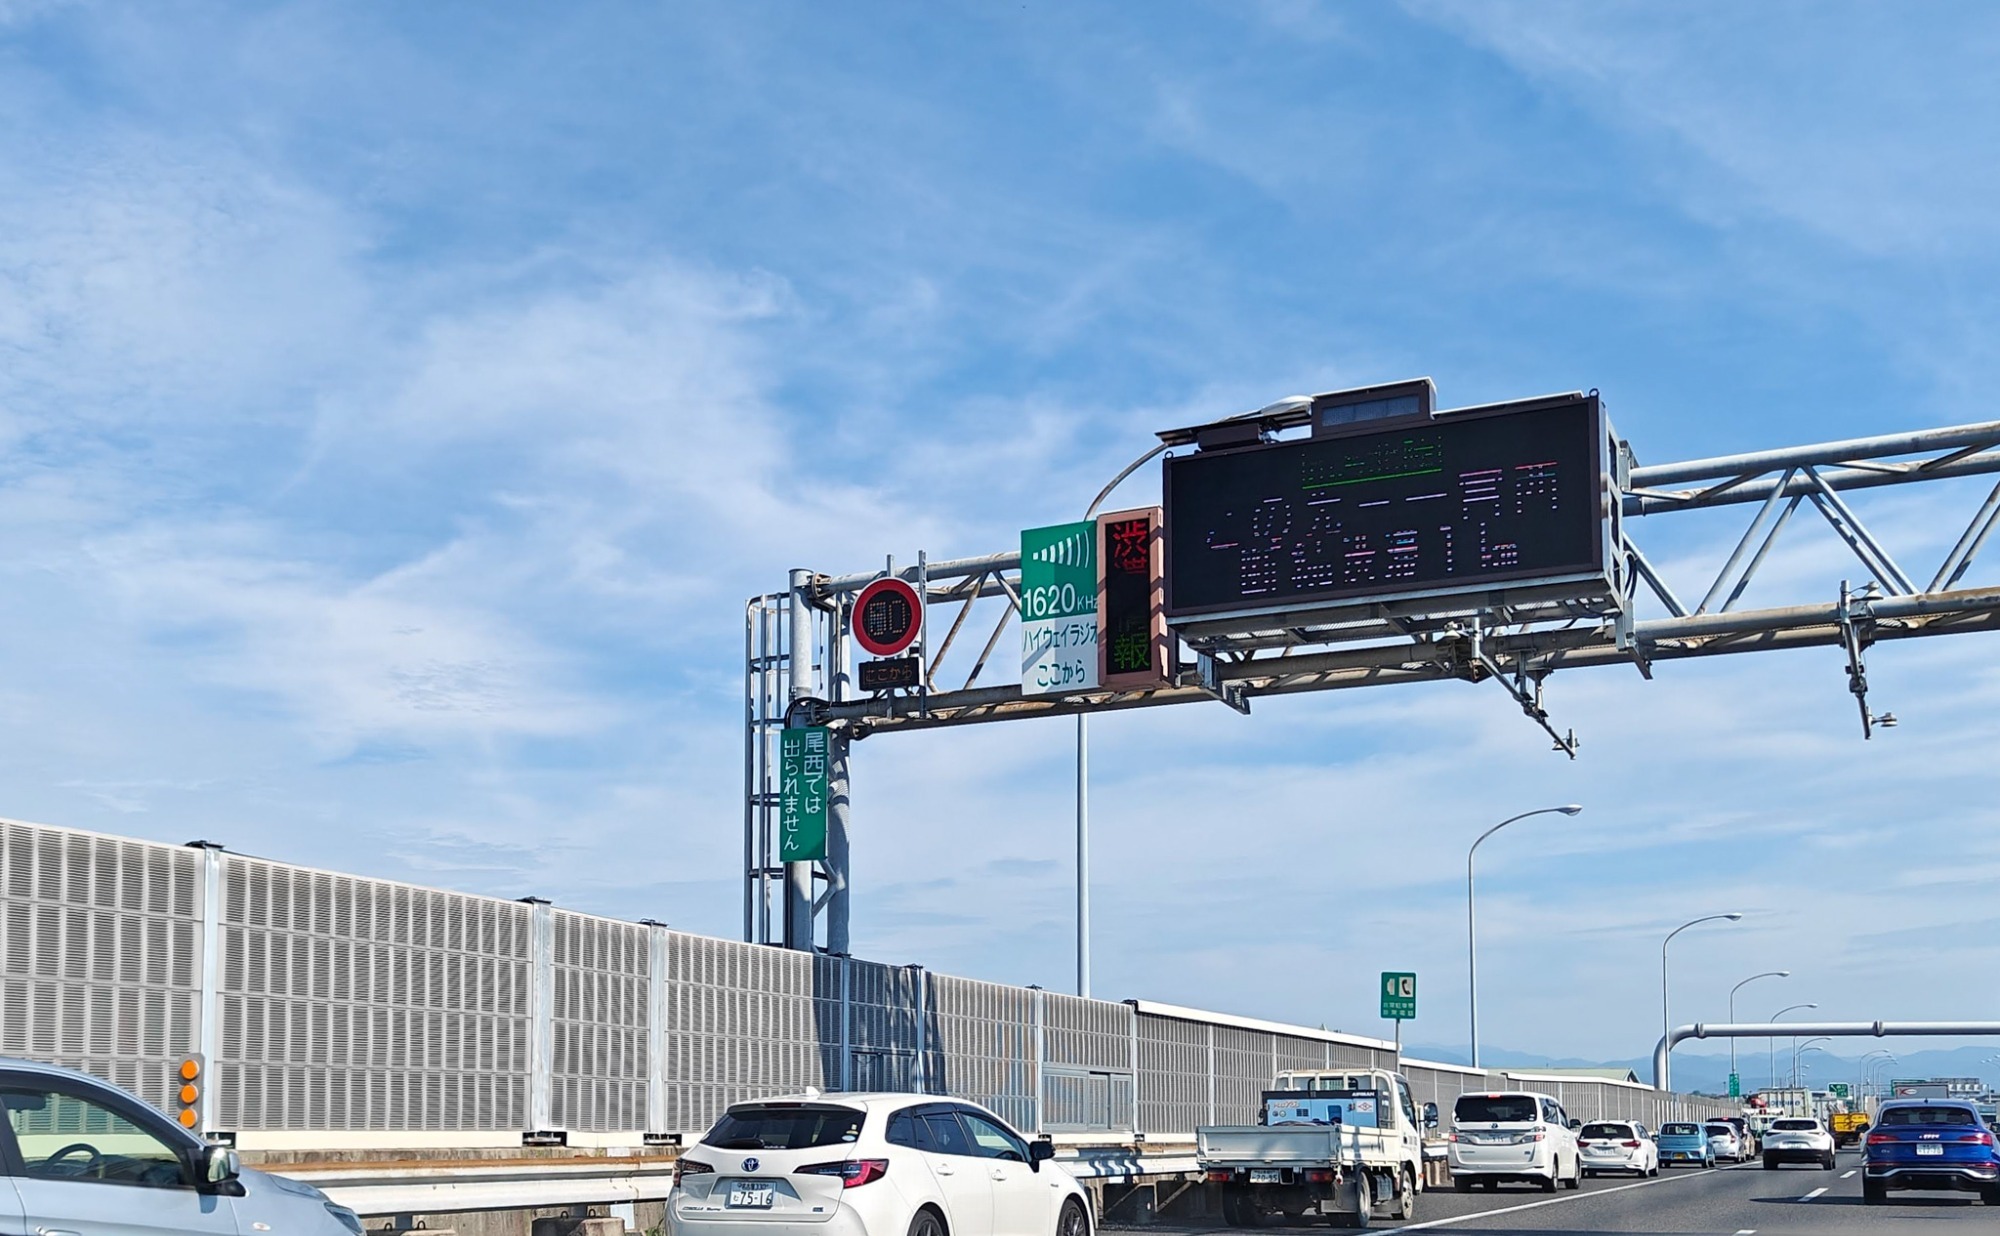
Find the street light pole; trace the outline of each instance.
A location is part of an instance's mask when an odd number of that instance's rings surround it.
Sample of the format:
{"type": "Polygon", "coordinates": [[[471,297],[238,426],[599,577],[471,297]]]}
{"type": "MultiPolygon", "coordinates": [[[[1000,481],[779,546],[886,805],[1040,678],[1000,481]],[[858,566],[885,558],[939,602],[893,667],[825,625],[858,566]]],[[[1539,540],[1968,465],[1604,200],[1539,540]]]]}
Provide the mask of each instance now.
{"type": "Polygon", "coordinates": [[[1871,1087],[1871,1076],[1872,1066],[1870,1062],[1876,1057],[1887,1057],[1893,1060],[1895,1055],[1885,1049],[1875,1049],[1867,1053],[1857,1061],[1860,1073],[1857,1079],[1859,1096],[1865,1099],[1871,1087]]]}
{"type": "MultiPolygon", "coordinates": [[[[1770,1077],[1770,1084],[1774,1089],[1776,1084],[1774,1042],[1774,1036],[1767,1036],[1767,1065],[1770,1077]]],[[[1769,1020],[1773,1024],[1786,1013],[1801,1009],[1815,1009],[1819,1007],[1816,1002],[1808,1002],[1785,1007],[1774,1014],[1769,1020]]]]}
{"type": "Polygon", "coordinates": [[[1495,833],[1516,821],[1540,814],[1558,813],[1573,816],[1583,810],[1579,804],[1531,810],[1506,819],[1488,829],[1477,838],[1468,851],[1467,868],[1467,904],[1470,1050],[1472,1067],[1480,1068],[1477,1006],[1476,931],[1476,916],[1474,890],[1474,857],[1480,844],[1495,833]]]}
{"type": "Polygon", "coordinates": [[[1668,946],[1674,937],[1690,927],[1712,921],[1739,921],[1743,916],[1739,911],[1704,916],[1688,921],[1668,934],[1663,941],[1661,953],[1663,1041],[1670,1044],[1665,1054],[1659,1084],[1663,1091],[1671,1092],[1671,1042],[1672,1028],[1670,1018],[1669,991],[1668,946]]]}
{"type": "MultiPolygon", "coordinates": [[[[1076,916],[1076,954],[1077,995],[1086,998],[1090,996],[1089,818],[1088,813],[1088,741],[1087,712],[1077,713],[1076,746],[1076,916]]],[[[1085,511],[1084,520],[1092,520],[1114,490],[1141,467],[1168,449],[1167,443],[1160,443],[1139,456],[1121,470],[1101,489],[1085,511]]],[[[1311,406],[1310,396],[1289,396],[1255,410],[1225,419],[1248,419],[1311,406]]]]}
{"type": "Polygon", "coordinates": [[[1792,1087],[1797,1089],[1799,1082],[1799,1060],[1803,1051],[1825,1051],[1812,1045],[1833,1040],[1825,1036],[1819,1036],[1805,1040],[1802,1045],[1795,1040],[1793,1052],[1792,1087]]]}
{"type": "MultiPolygon", "coordinates": [[[[1749,983],[1767,977],[1788,978],[1791,973],[1788,969],[1753,975],[1738,983],[1731,989],[1729,997],[1729,1020],[1733,1025],[1735,1021],[1734,1012],[1734,1000],[1736,992],[1749,983]]],[[[1731,1037],[1730,1044],[1731,1056],[1730,1073],[1732,1080],[1738,1081],[1738,1089],[1741,1089],[1737,1058],[1737,1041],[1731,1037]]]]}

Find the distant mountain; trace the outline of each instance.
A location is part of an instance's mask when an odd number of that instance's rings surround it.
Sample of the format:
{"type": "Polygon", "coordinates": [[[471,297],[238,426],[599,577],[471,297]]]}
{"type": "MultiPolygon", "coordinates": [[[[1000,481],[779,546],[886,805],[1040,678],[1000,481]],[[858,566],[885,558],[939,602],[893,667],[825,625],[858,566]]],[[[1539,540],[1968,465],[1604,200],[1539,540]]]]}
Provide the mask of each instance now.
{"type": "MultiPolygon", "coordinates": [[[[1886,1071],[1875,1068],[1879,1078],[1981,1077],[1989,1087],[2000,1086],[2000,1068],[1984,1061],[1996,1054],[1993,1046],[1897,1052],[1898,1061],[1886,1071]]],[[[1642,1081],[1651,1081],[1651,1056],[1611,1059],[1547,1056],[1496,1047],[1482,1047],[1482,1062],[1486,1067],[1504,1069],[1607,1067],[1631,1068],[1642,1081]]],[[[1713,1054],[1714,1040],[1707,1040],[1700,1052],[1678,1049],[1673,1056],[1673,1080],[1675,1090],[1726,1094],[1729,1063],[1728,1053],[1713,1054]]],[[[1865,1047],[1849,1056],[1817,1050],[1801,1054],[1801,1083],[1823,1089],[1829,1082],[1859,1083],[1861,1056],[1874,1049],[1880,1041],[1856,1039],[1851,1042],[1865,1047]]],[[[1767,1052],[1765,1040],[1739,1040],[1738,1067],[1745,1094],[1770,1086],[1773,1054],[1767,1052]]],[[[1466,1049],[1437,1045],[1406,1045],[1406,1056],[1452,1064],[1470,1063],[1466,1049]]],[[[1779,1038],[1774,1048],[1778,1084],[1791,1084],[1791,1051],[1789,1038],[1779,1038]]]]}

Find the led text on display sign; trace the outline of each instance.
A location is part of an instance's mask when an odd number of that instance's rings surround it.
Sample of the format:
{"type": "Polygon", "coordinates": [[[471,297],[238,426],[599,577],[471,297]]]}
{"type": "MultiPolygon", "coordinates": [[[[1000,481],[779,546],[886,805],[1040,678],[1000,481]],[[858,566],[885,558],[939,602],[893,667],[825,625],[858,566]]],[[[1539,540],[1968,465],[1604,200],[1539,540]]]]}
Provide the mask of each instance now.
{"type": "Polygon", "coordinates": [[[1163,565],[1159,507],[1109,513],[1098,518],[1100,679],[1104,688],[1142,689],[1160,686],[1168,679],[1171,646],[1164,618],[1163,565]]]}
{"type": "Polygon", "coordinates": [[[921,633],[922,617],[922,601],[913,585],[899,578],[885,577],[867,584],[856,598],[852,626],[855,639],[867,652],[882,657],[896,657],[915,643],[921,633]]]}
{"type": "Polygon", "coordinates": [[[1601,409],[1594,394],[1533,400],[1332,436],[1169,457],[1165,469],[1167,615],[1175,617],[1263,612],[1417,593],[1452,593],[1522,582],[1604,575],[1609,516],[1601,409]]]}

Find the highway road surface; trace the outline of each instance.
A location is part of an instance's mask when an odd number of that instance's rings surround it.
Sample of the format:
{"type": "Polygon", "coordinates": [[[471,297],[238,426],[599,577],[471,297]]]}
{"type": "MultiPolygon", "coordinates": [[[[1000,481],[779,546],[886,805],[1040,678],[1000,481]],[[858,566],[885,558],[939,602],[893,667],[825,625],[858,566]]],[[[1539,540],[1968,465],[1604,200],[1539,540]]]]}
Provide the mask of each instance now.
{"type": "MultiPolygon", "coordinates": [[[[1434,1233],[1603,1233],[1722,1236],[1806,1236],[1845,1233],[1989,1236],[2000,1231],[2000,1207],[1985,1206],[1971,1193],[1893,1193],[1887,1206],[1862,1205],[1858,1153],[1844,1151],[1834,1172],[1795,1166],[1767,1172],[1757,1163],[1707,1170],[1671,1169],[1655,1179],[1601,1178],[1586,1180],[1581,1191],[1547,1194],[1524,1186],[1503,1186],[1496,1190],[1426,1192],[1419,1200],[1417,1219],[1406,1224],[1377,1218],[1370,1229],[1434,1233]]],[[[1274,1234],[1330,1231],[1324,1224],[1308,1228],[1275,1223],[1258,1231],[1274,1234]]],[[[1241,1230],[1218,1226],[1180,1229],[1208,1236],[1242,1236],[1241,1230]]]]}

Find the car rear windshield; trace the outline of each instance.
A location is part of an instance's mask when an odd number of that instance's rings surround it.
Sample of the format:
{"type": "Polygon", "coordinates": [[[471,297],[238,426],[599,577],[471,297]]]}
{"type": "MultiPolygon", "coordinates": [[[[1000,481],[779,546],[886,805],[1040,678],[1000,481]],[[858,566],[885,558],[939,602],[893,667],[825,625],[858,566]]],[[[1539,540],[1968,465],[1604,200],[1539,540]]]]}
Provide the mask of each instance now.
{"type": "Polygon", "coordinates": [[[1466,1095],[1458,1098],[1454,1107],[1454,1120],[1465,1123],[1519,1122],[1535,1122],[1538,1118],[1538,1105],[1535,1097],[1522,1095],[1494,1095],[1490,1096],[1466,1095]]]}
{"type": "Polygon", "coordinates": [[[864,1119],[864,1112],[842,1106],[793,1104],[746,1107],[728,1110],[702,1140],[705,1144],[721,1149],[744,1150],[790,1150],[814,1148],[854,1142],[858,1138],[864,1119]]]}
{"type": "Polygon", "coordinates": [[[1706,1132],[1711,1135],[1735,1135],[1736,1131],[1734,1127],[1725,1123],[1712,1123],[1705,1126],[1706,1132]]]}
{"type": "Polygon", "coordinates": [[[1980,1123],[1971,1108],[1952,1106],[1927,1106],[1889,1107],[1881,1112],[1879,1124],[1883,1126],[1927,1125],[1933,1124],[1954,1125],[1975,1125],[1980,1123]]]}
{"type": "Polygon", "coordinates": [[[1662,1136],[1700,1136],[1700,1130],[1697,1126],[1690,1123],[1669,1123],[1662,1126],[1661,1131],[1662,1136]]]}
{"type": "Polygon", "coordinates": [[[1804,1119],[1781,1119],[1774,1122],[1771,1127],[1775,1131],[1815,1131],[1819,1126],[1816,1121],[1804,1119]]]}
{"type": "Polygon", "coordinates": [[[1629,1126],[1619,1124],[1601,1123],[1592,1123],[1584,1126],[1579,1133],[1581,1139],[1631,1139],[1634,1135],[1629,1126]]]}

